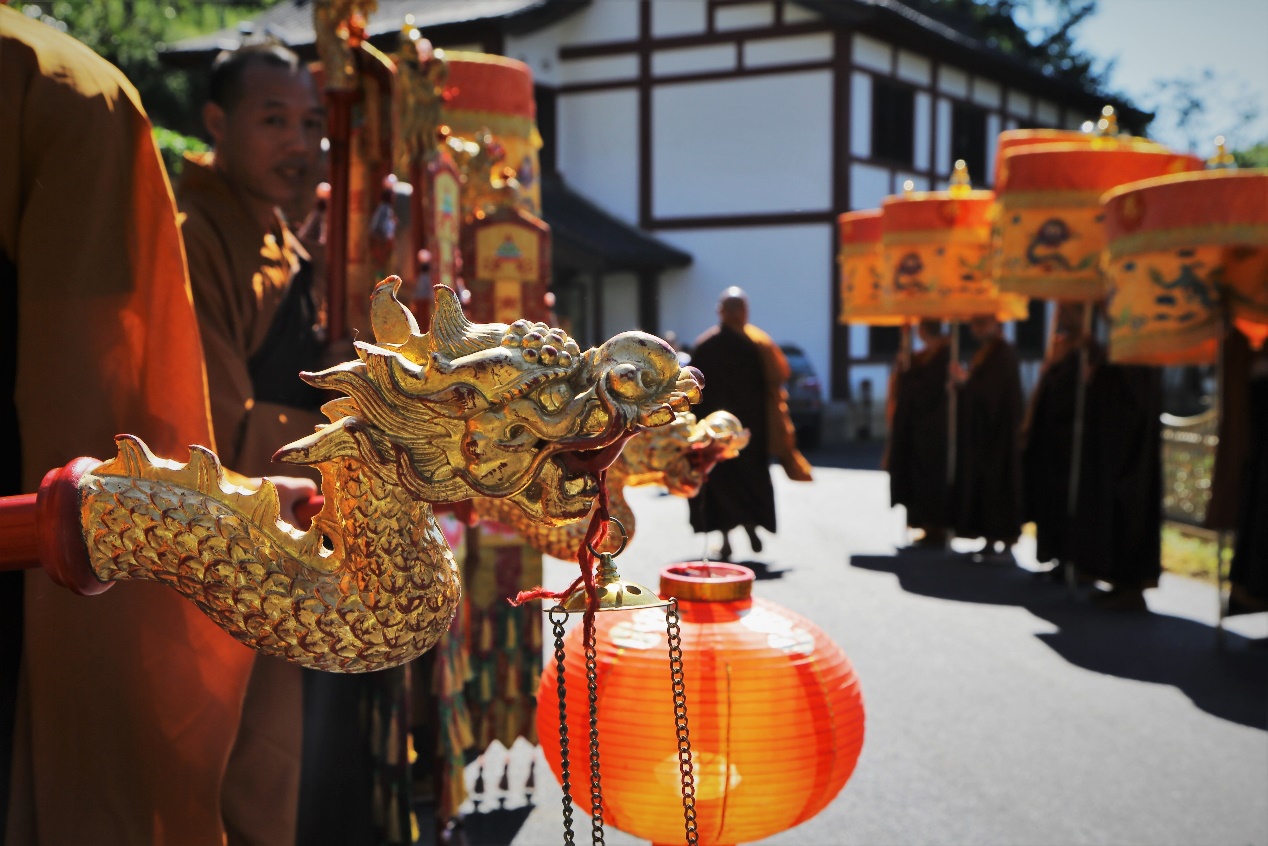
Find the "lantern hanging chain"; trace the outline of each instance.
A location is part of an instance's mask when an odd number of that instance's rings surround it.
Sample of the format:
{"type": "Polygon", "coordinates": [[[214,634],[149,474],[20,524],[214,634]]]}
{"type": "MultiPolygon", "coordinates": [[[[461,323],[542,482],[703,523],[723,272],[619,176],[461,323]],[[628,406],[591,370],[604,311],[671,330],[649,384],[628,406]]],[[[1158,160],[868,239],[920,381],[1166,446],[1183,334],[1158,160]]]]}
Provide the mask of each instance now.
{"type": "Polygon", "coordinates": [[[667,631],[681,779],[681,788],[684,812],[686,843],[690,846],[698,846],[698,830],[695,807],[695,788],[686,704],[681,638],[677,598],[671,598],[667,610],[667,631]]]}
{"type": "Polygon", "coordinates": [[[586,632],[587,637],[585,652],[589,707],[590,775],[591,797],[592,843],[598,846],[604,843],[603,801],[601,784],[598,725],[597,714],[597,676],[596,635],[595,630],[592,625],[586,632]]]}
{"type": "Polygon", "coordinates": [[[563,795],[562,801],[564,822],[564,846],[574,846],[574,835],[572,825],[573,813],[570,774],[569,745],[569,734],[567,720],[564,641],[564,622],[567,618],[566,614],[553,609],[548,613],[554,636],[554,651],[557,668],[557,689],[559,705],[559,730],[561,783],[563,795]]]}

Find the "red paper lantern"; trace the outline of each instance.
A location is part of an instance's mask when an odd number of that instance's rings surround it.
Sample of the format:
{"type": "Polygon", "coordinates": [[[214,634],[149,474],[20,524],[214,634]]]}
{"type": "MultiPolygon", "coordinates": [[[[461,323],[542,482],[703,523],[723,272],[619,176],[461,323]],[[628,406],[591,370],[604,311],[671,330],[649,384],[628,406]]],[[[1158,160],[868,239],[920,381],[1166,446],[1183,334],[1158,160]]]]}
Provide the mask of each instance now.
{"type": "MultiPolygon", "coordinates": [[[[700,844],[731,844],[759,840],[812,818],[836,796],[853,772],[863,743],[864,709],[857,676],[847,656],[812,622],[771,602],[751,597],[753,571],[740,566],[713,563],[676,565],[662,569],[660,594],[679,598],[683,660],[695,784],[695,802],[700,844]]],[[[657,843],[681,843],[684,836],[682,797],[664,608],[597,614],[598,713],[605,820],[612,826],[657,843]]],[[[574,782],[584,782],[585,740],[590,730],[581,626],[565,637],[568,724],[574,782]]],[[[538,694],[538,735],[555,779],[561,778],[556,673],[553,661],[543,674],[538,694]]]]}

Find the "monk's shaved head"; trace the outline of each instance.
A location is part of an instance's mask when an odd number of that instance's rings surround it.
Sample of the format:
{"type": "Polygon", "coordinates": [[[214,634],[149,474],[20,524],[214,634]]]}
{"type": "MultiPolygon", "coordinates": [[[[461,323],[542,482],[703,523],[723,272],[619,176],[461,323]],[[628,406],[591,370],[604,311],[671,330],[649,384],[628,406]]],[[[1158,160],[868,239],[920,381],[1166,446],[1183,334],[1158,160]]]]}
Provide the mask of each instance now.
{"type": "Polygon", "coordinates": [[[732,286],[723,291],[719,299],[718,312],[722,324],[740,330],[747,324],[749,306],[747,294],[740,287],[732,286]]]}
{"type": "Polygon", "coordinates": [[[243,76],[248,68],[257,64],[282,69],[294,74],[307,74],[307,70],[300,63],[297,55],[285,46],[275,43],[259,43],[245,45],[236,49],[221,51],[213,62],[210,82],[209,99],[227,112],[232,111],[244,94],[243,76]]]}

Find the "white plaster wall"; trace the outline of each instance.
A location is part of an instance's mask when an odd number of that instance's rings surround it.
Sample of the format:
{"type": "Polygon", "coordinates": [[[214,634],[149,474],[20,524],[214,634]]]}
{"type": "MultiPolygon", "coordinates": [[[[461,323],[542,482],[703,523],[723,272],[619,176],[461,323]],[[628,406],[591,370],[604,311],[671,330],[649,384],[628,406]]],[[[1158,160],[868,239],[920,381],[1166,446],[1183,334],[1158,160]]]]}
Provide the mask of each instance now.
{"type": "Polygon", "coordinates": [[[626,0],[601,0],[589,4],[549,29],[558,30],[558,44],[566,46],[637,39],[639,28],[639,3],[626,0]]]}
{"type": "Polygon", "coordinates": [[[731,43],[696,47],[689,47],[654,51],[651,58],[652,73],[656,76],[664,76],[713,71],[730,71],[736,69],[738,63],[736,46],[731,43]]]}
{"type": "Polygon", "coordinates": [[[560,84],[574,84],[579,83],[621,81],[625,80],[634,81],[638,73],[638,58],[633,55],[612,56],[558,60],[558,69],[555,75],[560,84]]]}
{"type": "Polygon", "coordinates": [[[1006,94],[1007,110],[1010,114],[1023,119],[1031,117],[1033,100],[1029,95],[1022,91],[1011,89],[1006,94]]]}
{"type": "Polygon", "coordinates": [[[597,277],[594,283],[602,288],[601,325],[596,333],[596,337],[607,338],[624,331],[643,328],[638,325],[637,277],[631,273],[597,277]]]}
{"type": "Polygon", "coordinates": [[[1001,88],[998,83],[981,77],[975,77],[973,82],[972,95],[972,100],[980,105],[998,109],[1001,102],[1001,88]]]}
{"type": "Polygon", "coordinates": [[[924,170],[929,169],[931,152],[932,104],[930,94],[923,92],[917,92],[914,99],[914,135],[914,164],[917,169],[924,170]]]}
{"type": "Polygon", "coordinates": [[[833,37],[829,34],[824,33],[776,38],[758,39],[745,41],[743,53],[743,62],[746,67],[759,67],[816,61],[829,61],[833,56],[833,37]]]}
{"type": "Polygon", "coordinates": [[[864,381],[871,381],[871,394],[874,406],[883,408],[887,397],[890,368],[887,364],[856,364],[850,368],[850,377],[851,395],[857,398],[861,396],[861,387],[864,381]]]}
{"type": "Polygon", "coordinates": [[[831,205],[831,113],[832,79],[829,70],[656,87],[652,94],[653,127],[652,150],[654,215],[659,217],[827,210],[831,205]]]}
{"type": "Polygon", "coordinates": [[[905,50],[898,50],[897,76],[905,80],[918,84],[928,85],[931,80],[931,61],[921,55],[905,50]]]}
{"type": "Polygon", "coordinates": [[[936,104],[937,112],[936,129],[936,173],[941,174],[950,174],[952,165],[951,158],[951,130],[952,104],[950,100],[940,97],[936,104]]]}
{"type": "Polygon", "coordinates": [[[892,48],[884,42],[856,33],[852,42],[853,61],[855,65],[888,74],[892,69],[892,48]]]}
{"type": "MultiPolygon", "coordinates": [[[[588,60],[570,63],[578,77],[571,79],[560,79],[559,47],[632,40],[638,37],[639,3],[626,0],[602,0],[589,4],[557,23],[526,35],[508,33],[506,39],[506,55],[525,61],[533,71],[535,81],[548,85],[557,85],[563,82],[605,81],[611,77],[610,65],[605,65],[603,60],[588,60]],[[607,75],[588,77],[591,68],[602,69],[593,72],[607,75]]],[[[681,3],[669,0],[672,5],[704,6],[703,0],[681,3]]]]}
{"type": "Polygon", "coordinates": [[[794,2],[786,2],[784,8],[783,19],[785,24],[789,25],[802,23],[819,22],[821,18],[819,14],[794,2]]]}
{"type": "Polygon", "coordinates": [[[536,83],[552,86],[560,84],[557,33],[557,26],[523,36],[508,34],[506,38],[506,54],[529,65],[536,83]]]}
{"type": "Polygon", "coordinates": [[[890,192],[890,173],[889,169],[863,164],[853,164],[850,169],[849,196],[849,207],[854,210],[876,208],[890,192]]]}
{"type": "Polygon", "coordinates": [[[691,253],[695,259],[690,267],[662,275],[659,313],[661,329],[674,331],[686,344],[716,322],[717,297],[728,285],[740,285],[749,295],[751,320],[780,343],[793,342],[806,351],[822,381],[830,385],[830,346],[833,224],[799,226],[751,227],[704,230],[681,230],[658,232],[657,236],[691,253]]]}
{"type": "Polygon", "coordinates": [[[558,98],[558,166],[570,185],[582,194],[622,220],[636,224],[638,219],[638,94],[633,88],[589,93],[561,94],[558,98]]]}
{"type": "Polygon", "coordinates": [[[768,27],[774,25],[775,15],[774,3],[769,2],[759,2],[725,7],[718,7],[715,11],[714,16],[715,30],[730,30],[768,27]]]}
{"type": "Polygon", "coordinates": [[[1036,119],[1045,126],[1052,127],[1056,127],[1059,119],[1059,110],[1056,104],[1045,100],[1038,100],[1036,103],[1036,119]]]}
{"type": "Polygon", "coordinates": [[[975,185],[981,186],[992,187],[995,167],[996,147],[995,140],[1002,130],[1000,119],[997,113],[988,113],[986,121],[987,145],[986,150],[986,174],[970,174],[975,185]]]}
{"type": "Polygon", "coordinates": [[[869,337],[868,327],[851,323],[848,327],[848,353],[851,358],[859,359],[868,357],[869,337]]]}
{"type": "Polygon", "coordinates": [[[856,157],[871,158],[872,87],[872,75],[856,71],[851,74],[850,108],[850,150],[856,157]]]}
{"type": "Polygon", "coordinates": [[[955,96],[963,97],[967,96],[968,88],[968,74],[961,70],[946,66],[940,66],[938,74],[938,87],[939,91],[955,96]]]}
{"type": "Polygon", "coordinates": [[[895,185],[896,193],[901,193],[905,182],[909,180],[913,183],[913,190],[918,191],[926,191],[931,190],[931,185],[926,177],[913,173],[898,171],[895,175],[895,185]]]}
{"type": "Polygon", "coordinates": [[[663,37],[703,33],[707,26],[707,3],[703,0],[651,0],[651,26],[653,35],[663,37]]]}

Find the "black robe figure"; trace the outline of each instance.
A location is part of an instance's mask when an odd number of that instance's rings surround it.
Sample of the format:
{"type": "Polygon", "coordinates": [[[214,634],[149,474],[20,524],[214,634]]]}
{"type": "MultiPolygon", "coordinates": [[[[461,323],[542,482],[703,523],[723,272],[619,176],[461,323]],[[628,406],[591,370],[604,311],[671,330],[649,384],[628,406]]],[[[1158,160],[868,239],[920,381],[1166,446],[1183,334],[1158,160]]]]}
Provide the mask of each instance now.
{"type": "Polygon", "coordinates": [[[890,478],[891,503],[906,506],[908,526],[926,531],[925,542],[941,545],[949,522],[948,515],[947,459],[948,453],[947,416],[947,388],[950,356],[948,345],[944,342],[915,353],[907,371],[898,376],[887,466],[890,478]]]}
{"type": "Polygon", "coordinates": [[[761,356],[756,344],[742,332],[722,325],[704,332],[693,349],[691,363],[703,373],[705,380],[702,402],[692,410],[700,419],[718,409],[733,413],[751,433],[749,445],[734,459],[718,463],[712,470],[700,493],[689,501],[691,525],[695,532],[728,531],[740,526],[760,526],[772,532],[776,529],[774,496],[769,467],[766,399],[768,395],[761,356]]]}
{"type": "Polygon", "coordinates": [[[983,342],[959,391],[957,414],[957,455],[952,514],[956,536],[987,540],[986,552],[992,552],[994,543],[1013,544],[1019,536],[1022,519],[1020,458],[1018,440],[1023,412],[1023,403],[1018,361],[1013,347],[998,334],[998,324],[988,319],[994,329],[981,329],[979,317],[973,321],[974,332],[983,342]]]}
{"type": "Polygon", "coordinates": [[[1156,586],[1161,572],[1161,525],[1162,513],[1161,424],[1162,394],[1160,369],[1150,367],[1098,364],[1094,368],[1088,382],[1083,447],[1075,524],[1077,531],[1072,534],[1072,558],[1080,573],[1112,584],[1115,594],[1137,596],[1143,589],[1156,586]]]}
{"type": "Polygon", "coordinates": [[[1251,374],[1249,400],[1250,437],[1247,460],[1242,466],[1241,488],[1242,493],[1234,555],[1230,572],[1232,587],[1229,608],[1231,614],[1268,610],[1268,352],[1257,353],[1251,374]]]}
{"type": "Polygon", "coordinates": [[[1023,522],[1033,521],[1036,525],[1036,559],[1041,562],[1053,560],[1068,561],[1071,556],[1069,537],[1070,516],[1069,495],[1072,456],[1076,389],[1080,356],[1078,349],[1073,349],[1049,365],[1036,386],[1023,435],[1022,465],[1023,481],[1023,522]]]}

